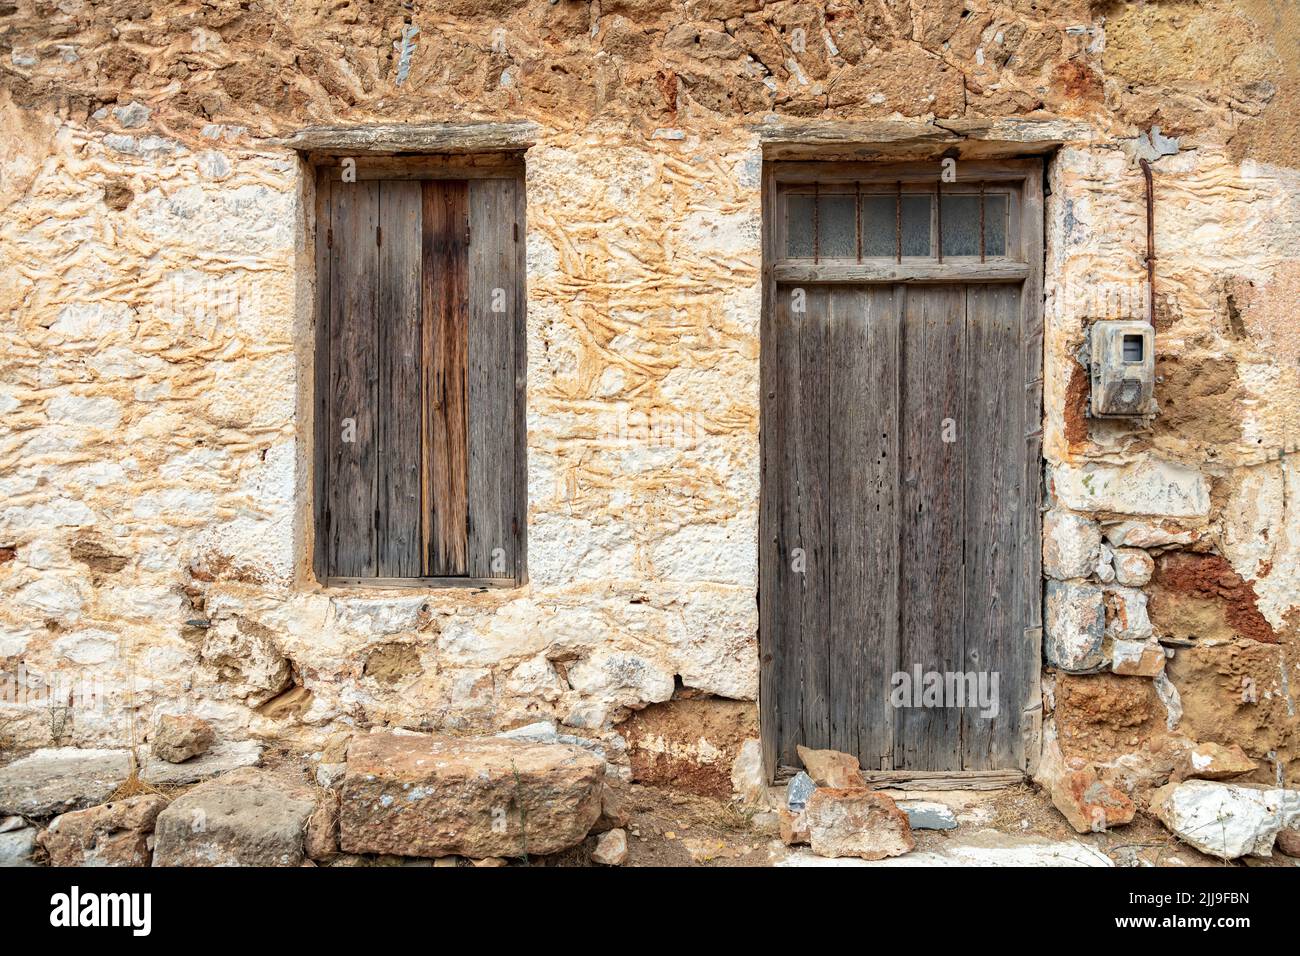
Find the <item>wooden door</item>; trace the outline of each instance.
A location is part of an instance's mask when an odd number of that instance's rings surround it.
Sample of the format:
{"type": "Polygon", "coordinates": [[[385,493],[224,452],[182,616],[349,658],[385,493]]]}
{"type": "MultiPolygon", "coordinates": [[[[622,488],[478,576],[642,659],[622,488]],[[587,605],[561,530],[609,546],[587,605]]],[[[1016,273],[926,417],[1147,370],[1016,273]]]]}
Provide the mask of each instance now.
{"type": "Polygon", "coordinates": [[[760,524],[761,710],[766,766],[797,766],[796,745],[854,753],[867,771],[951,772],[1021,770],[1036,747],[1040,585],[1038,580],[1041,389],[1041,166],[1020,163],[959,165],[958,183],[939,183],[941,166],[867,167],[778,164],[768,169],[765,196],[767,287],[762,335],[762,494],[760,524]]]}

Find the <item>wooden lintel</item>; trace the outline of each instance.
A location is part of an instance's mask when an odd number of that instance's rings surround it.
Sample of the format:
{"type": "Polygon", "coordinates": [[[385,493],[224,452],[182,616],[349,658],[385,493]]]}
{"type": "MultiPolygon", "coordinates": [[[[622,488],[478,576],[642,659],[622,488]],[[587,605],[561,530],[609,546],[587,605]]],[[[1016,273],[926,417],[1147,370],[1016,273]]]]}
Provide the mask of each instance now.
{"type": "Polygon", "coordinates": [[[312,126],[301,129],[285,137],[269,140],[271,144],[303,152],[342,155],[359,154],[434,153],[449,154],[524,151],[536,141],[540,126],[530,121],[482,122],[359,125],[353,126],[312,126]]]}

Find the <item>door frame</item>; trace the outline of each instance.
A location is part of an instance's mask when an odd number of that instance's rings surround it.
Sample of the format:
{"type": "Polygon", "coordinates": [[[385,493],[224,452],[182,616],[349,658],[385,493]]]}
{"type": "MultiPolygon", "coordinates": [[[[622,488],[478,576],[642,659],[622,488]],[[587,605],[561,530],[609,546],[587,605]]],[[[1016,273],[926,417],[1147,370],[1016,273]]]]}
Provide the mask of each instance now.
{"type": "Polygon", "coordinates": [[[1021,362],[1024,384],[1023,505],[1020,529],[1022,596],[1024,699],[1019,771],[916,771],[863,768],[869,782],[902,786],[989,787],[1009,784],[1036,770],[1041,752],[1042,588],[1041,558],[1043,366],[1044,160],[1040,157],[999,160],[956,160],[957,181],[1003,182],[1019,187],[1018,258],[893,261],[875,260],[833,263],[785,260],[778,253],[784,229],[780,191],[797,184],[901,184],[902,189],[932,183],[942,192],[942,158],[923,162],[765,161],[762,179],[762,296],[760,340],[760,480],[758,633],[760,734],[764,770],[770,782],[788,775],[792,768],[778,767],[776,756],[779,714],[776,708],[774,649],[766,638],[762,589],[765,576],[762,559],[767,509],[762,506],[766,481],[765,419],[774,370],[769,350],[777,284],[788,282],[874,284],[1021,282],[1021,362]]]}

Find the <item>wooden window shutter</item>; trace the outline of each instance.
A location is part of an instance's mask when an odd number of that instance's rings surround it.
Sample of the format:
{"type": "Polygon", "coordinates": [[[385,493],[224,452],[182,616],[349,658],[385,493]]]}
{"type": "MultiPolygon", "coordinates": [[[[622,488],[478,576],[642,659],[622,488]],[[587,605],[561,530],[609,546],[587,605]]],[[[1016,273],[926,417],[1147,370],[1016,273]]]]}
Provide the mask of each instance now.
{"type": "Polygon", "coordinates": [[[328,584],[509,584],[521,579],[523,568],[524,491],[523,444],[523,312],[522,183],[515,178],[365,180],[345,183],[323,174],[318,183],[318,289],[315,567],[319,578],[328,584]]]}

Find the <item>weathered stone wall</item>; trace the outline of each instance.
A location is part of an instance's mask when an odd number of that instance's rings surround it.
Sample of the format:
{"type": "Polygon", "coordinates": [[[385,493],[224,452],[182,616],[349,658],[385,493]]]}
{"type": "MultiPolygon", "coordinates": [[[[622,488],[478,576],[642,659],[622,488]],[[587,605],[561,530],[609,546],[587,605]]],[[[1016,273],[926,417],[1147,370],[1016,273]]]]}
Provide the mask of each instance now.
{"type": "Polygon", "coordinates": [[[1237,742],[1261,762],[1260,777],[1296,772],[1298,491],[1290,450],[1300,445],[1300,353],[1293,302],[1300,285],[1300,179],[1296,159],[1300,24],[1266,0],[1093,4],[1080,0],[874,0],[822,4],[749,0],[558,0],[159,3],[0,1],[0,317],[0,664],[39,675],[92,675],[125,706],[0,708],[0,734],[18,743],[128,741],[166,710],[199,712],[226,734],[314,744],[345,723],[489,729],[550,717],[598,733],[632,709],[688,689],[746,701],[755,697],[761,127],[767,119],[905,119],[942,125],[978,117],[1065,116],[1077,131],[1049,163],[1045,454],[1058,525],[1074,549],[1104,521],[1107,545],[1050,568],[1048,655],[1072,671],[1161,670],[1168,676],[1048,676],[1048,750],[1148,782],[1187,740],[1237,742]],[[473,119],[533,119],[540,139],[528,152],[529,586],[490,594],[323,592],[306,567],[311,273],[304,165],[272,140],[304,125],[473,119]],[[1089,319],[1140,311],[1144,218],[1137,154],[1155,159],[1160,417],[1152,428],[1089,420],[1078,352],[1089,319]],[[1143,646],[1151,635],[1194,638],[1160,668],[1143,646]],[[1100,607],[1101,633],[1087,660],[1065,660],[1058,647],[1085,647],[1100,607]]]}

